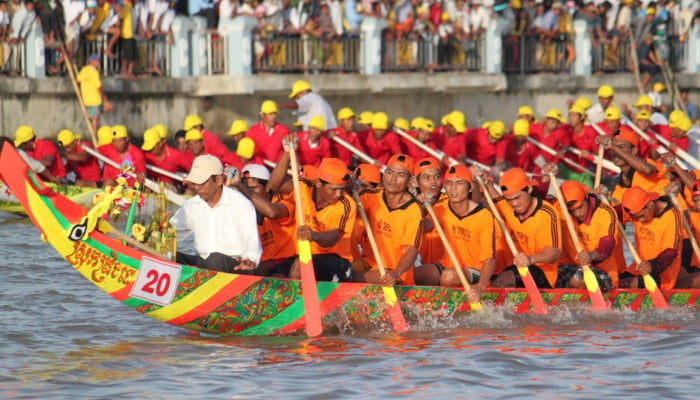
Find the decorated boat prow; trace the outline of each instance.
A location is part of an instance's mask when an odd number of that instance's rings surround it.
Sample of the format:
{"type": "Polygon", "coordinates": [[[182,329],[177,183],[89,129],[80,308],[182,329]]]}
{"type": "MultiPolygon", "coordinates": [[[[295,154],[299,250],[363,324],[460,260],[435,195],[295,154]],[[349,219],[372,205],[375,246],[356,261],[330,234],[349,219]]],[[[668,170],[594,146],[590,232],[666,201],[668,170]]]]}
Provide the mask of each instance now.
{"type": "MultiPolygon", "coordinates": [[[[109,228],[97,222],[98,229],[81,229],[90,211],[50,189],[30,170],[13,147],[6,144],[0,155],[0,175],[22,205],[46,241],[85,278],[126,306],[160,321],[196,331],[223,334],[252,335],[280,335],[303,334],[305,321],[303,295],[299,281],[210,271],[176,263],[130,247],[109,236],[109,228]]],[[[325,332],[334,332],[340,327],[389,324],[381,286],[357,283],[317,282],[317,290],[325,332]]],[[[409,323],[423,317],[442,316],[471,310],[462,288],[398,286],[396,290],[404,313],[409,323]]],[[[532,305],[526,291],[519,289],[487,289],[482,301],[496,305],[511,304],[515,312],[528,312],[532,305]]],[[[626,307],[636,310],[653,308],[653,303],[645,290],[617,290],[607,293],[607,299],[614,307],[626,307]]],[[[542,297],[549,306],[568,302],[591,303],[586,290],[541,290],[542,297]]],[[[699,290],[677,290],[664,293],[669,303],[676,305],[699,305],[699,290]]]]}

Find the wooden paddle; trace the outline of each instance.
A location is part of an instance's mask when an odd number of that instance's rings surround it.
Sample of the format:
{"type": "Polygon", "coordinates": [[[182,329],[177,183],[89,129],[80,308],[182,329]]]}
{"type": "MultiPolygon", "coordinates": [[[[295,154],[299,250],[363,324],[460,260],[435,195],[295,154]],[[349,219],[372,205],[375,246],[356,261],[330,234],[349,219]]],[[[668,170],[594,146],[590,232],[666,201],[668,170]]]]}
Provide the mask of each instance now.
{"type": "MultiPolygon", "coordinates": [[[[550,147],[538,141],[533,138],[528,136],[526,140],[532,143],[539,148],[549,154],[555,156],[557,152],[550,147]]],[[[574,161],[567,157],[562,157],[561,160],[573,167],[579,169],[585,173],[592,176],[595,175],[584,166],[574,161]]]]}
{"type": "Polygon", "coordinates": [[[92,121],[85,106],[77,80],[75,71],[71,59],[71,55],[67,50],[62,38],[61,40],[61,45],[67,70],[75,93],[78,99],[82,114],[87,125],[93,146],[97,147],[98,145],[97,135],[93,128],[92,121]]]}
{"type": "MultiPolygon", "coordinates": [[[[400,333],[408,330],[408,326],[403,315],[394,287],[382,286],[385,301],[387,305],[392,325],[395,331],[400,333]]],[[[357,204],[357,210],[361,217],[364,224],[366,233],[381,276],[385,276],[386,272],[383,260],[379,251],[374,234],[371,227],[367,214],[362,205],[361,200],[357,191],[353,189],[353,197],[357,204]]]]}
{"type": "MultiPolygon", "coordinates": [[[[589,264],[582,264],[583,278],[590,297],[594,309],[599,310],[604,310],[610,308],[604,299],[595,274],[591,269],[589,264]]],[[[577,254],[583,252],[583,247],[575,227],[573,219],[569,212],[566,202],[559,186],[556,182],[556,178],[553,172],[549,173],[554,191],[565,219],[569,233],[573,241],[577,254]]]]}
{"type": "Polygon", "coordinates": [[[604,155],[605,147],[602,143],[598,147],[598,151],[597,155],[598,157],[596,163],[596,168],[595,172],[594,185],[593,187],[596,188],[601,185],[602,173],[602,167],[603,163],[602,163],[604,155]]]}
{"type": "MultiPolygon", "coordinates": [[[[396,133],[417,146],[418,147],[440,161],[441,161],[445,155],[443,151],[433,149],[424,143],[420,141],[398,127],[394,127],[393,129],[396,133]]],[[[444,163],[449,166],[457,164],[463,164],[454,158],[448,156],[447,160],[448,161],[444,163]]]]}
{"type": "MultiPolygon", "coordinates": [[[[650,295],[656,307],[660,309],[668,309],[668,305],[654,279],[649,274],[645,274],[643,277],[644,284],[650,295]]],[[[642,261],[637,251],[626,232],[624,227],[620,221],[618,221],[617,228],[623,240],[627,246],[636,265],[642,262],[642,261]]],[[[609,205],[609,202],[605,195],[600,196],[601,201],[609,205]]]]}
{"type": "Polygon", "coordinates": [[[635,38],[636,36],[634,26],[630,26],[630,33],[631,33],[630,37],[631,41],[630,46],[630,52],[632,63],[633,63],[632,68],[634,75],[638,92],[641,96],[643,93],[643,88],[641,82],[640,74],[639,69],[639,63],[637,53],[637,49],[638,43],[636,43],[635,38]]]}
{"type": "MultiPolygon", "coordinates": [[[[542,298],[539,289],[536,285],[532,276],[529,272],[528,266],[516,266],[516,267],[527,290],[529,296],[533,305],[533,308],[536,313],[548,314],[548,309],[542,298]]],[[[508,229],[487,188],[480,176],[476,176],[475,178],[481,189],[489,207],[502,230],[507,243],[511,251],[514,255],[520,252],[514,242],[508,229]]]]}
{"type": "MultiPolygon", "coordinates": [[[[690,165],[695,169],[700,169],[700,160],[699,160],[684,150],[677,147],[674,152],[677,156],[690,165]]],[[[651,137],[623,114],[623,119],[626,125],[630,127],[644,140],[648,142],[651,141],[651,137]]],[[[656,141],[658,141],[657,145],[661,145],[666,151],[670,151],[670,141],[657,133],[652,131],[650,131],[656,141]]]]}
{"type": "Polygon", "coordinates": [[[692,226],[689,221],[686,215],[680,205],[676,196],[676,193],[668,193],[669,197],[672,203],[678,210],[681,215],[683,224],[686,231],[688,235],[694,254],[699,261],[700,259],[700,247],[693,231],[692,226]]]}
{"type": "MultiPolygon", "coordinates": [[[[600,157],[594,154],[589,154],[588,157],[585,157],[587,160],[597,164],[600,159],[602,163],[602,167],[616,173],[620,173],[622,170],[611,161],[600,157]]],[[[569,147],[567,150],[573,153],[578,156],[583,157],[583,151],[576,148],[569,147]]]]}
{"type": "Polygon", "coordinates": [[[343,147],[357,156],[362,160],[366,162],[374,165],[382,169],[386,168],[382,164],[375,159],[371,157],[343,139],[334,134],[330,135],[331,134],[327,135],[334,141],[343,147]]]}
{"type": "Polygon", "coordinates": [[[175,180],[182,182],[184,181],[184,177],[175,173],[166,170],[159,167],[148,164],[146,164],[146,168],[156,173],[175,180]]]}
{"type": "MultiPolygon", "coordinates": [[[[462,270],[461,265],[456,254],[443,229],[430,203],[426,199],[424,205],[429,214],[438,233],[445,249],[464,288],[465,292],[470,291],[470,286],[463,271],[462,270]]],[[[483,310],[483,307],[480,301],[470,303],[471,308],[475,310],[483,310]]]]}
{"type": "MultiPolygon", "coordinates": [[[[306,332],[309,337],[314,337],[319,335],[323,332],[322,319],[312,256],[309,241],[297,239],[300,266],[302,290],[304,307],[306,332]]],[[[292,145],[289,150],[296,212],[297,224],[300,227],[304,226],[304,214],[301,196],[299,174],[299,167],[295,149],[292,145]]]]}

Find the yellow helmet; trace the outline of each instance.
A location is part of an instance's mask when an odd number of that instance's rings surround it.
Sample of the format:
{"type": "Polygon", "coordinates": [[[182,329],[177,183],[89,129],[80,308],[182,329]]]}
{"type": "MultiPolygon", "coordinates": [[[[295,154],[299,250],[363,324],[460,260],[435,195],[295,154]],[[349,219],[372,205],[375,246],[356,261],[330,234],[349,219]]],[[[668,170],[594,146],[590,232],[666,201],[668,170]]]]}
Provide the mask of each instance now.
{"type": "Polygon", "coordinates": [[[67,129],[62,129],[58,134],[57,140],[59,144],[63,147],[65,147],[71,144],[76,140],[77,140],[81,137],[77,135],[76,135],[71,131],[67,129]]]}
{"type": "Polygon", "coordinates": [[[167,137],[167,127],[164,125],[162,124],[158,124],[152,127],[159,135],[161,139],[166,139],[167,137]]]}
{"type": "Polygon", "coordinates": [[[293,84],[292,89],[289,98],[292,99],[298,94],[303,91],[310,90],[311,90],[311,87],[310,83],[304,80],[298,80],[293,84]]]}
{"type": "Polygon", "coordinates": [[[17,147],[24,143],[29,142],[34,139],[35,139],[35,135],[33,130],[30,126],[24,125],[16,129],[15,135],[14,145],[17,147]]]}
{"type": "Polygon", "coordinates": [[[186,116],[183,127],[183,130],[188,131],[193,128],[200,125],[204,125],[202,120],[199,116],[194,114],[191,114],[186,116]]]}
{"type": "Polygon", "coordinates": [[[229,135],[234,136],[242,133],[246,133],[248,130],[248,125],[246,121],[242,119],[236,119],[232,124],[228,132],[229,135]]]}
{"type": "Polygon", "coordinates": [[[101,146],[112,143],[112,128],[109,126],[104,125],[99,128],[97,132],[98,140],[98,146],[101,146]]]}
{"type": "Polygon", "coordinates": [[[317,115],[312,117],[309,123],[309,128],[312,128],[317,129],[321,131],[324,131],[326,127],[326,123],[325,119],[321,116],[317,115]]]}
{"type": "Polygon", "coordinates": [[[152,151],[156,144],[158,144],[162,139],[158,131],[154,128],[150,128],[145,131],[143,135],[144,141],[141,147],[142,151],[152,151]]]}
{"type": "Polygon", "coordinates": [[[524,119],[520,119],[516,120],[513,126],[513,134],[516,136],[529,136],[529,126],[530,124],[528,120],[524,119]]]}

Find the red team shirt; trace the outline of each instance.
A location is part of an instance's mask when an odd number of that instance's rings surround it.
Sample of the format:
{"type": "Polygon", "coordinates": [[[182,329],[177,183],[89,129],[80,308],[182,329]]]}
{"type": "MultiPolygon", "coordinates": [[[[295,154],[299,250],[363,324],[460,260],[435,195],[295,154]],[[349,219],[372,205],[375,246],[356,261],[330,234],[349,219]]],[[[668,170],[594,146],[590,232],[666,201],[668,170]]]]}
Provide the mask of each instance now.
{"type": "Polygon", "coordinates": [[[29,156],[37,160],[39,160],[48,155],[53,156],[54,160],[52,164],[47,169],[55,176],[61,178],[65,178],[67,174],[60,155],[56,146],[53,142],[37,138],[35,142],[36,145],[34,150],[26,152],[29,156]]]}
{"type": "Polygon", "coordinates": [[[256,152],[265,159],[275,162],[278,162],[284,151],[282,144],[283,137],[289,134],[289,130],[285,125],[278,123],[269,131],[265,128],[262,121],[252,126],[247,132],[246,137],[252,138],[256,145],[256,152]]]}
{"type": "Polygon", "coordinates": [[[331,145],[329,140],[324,136],[320,136],[318,144],[312,147],[309,141],[309,131],[299,132],[299,158],[301,165],[312,165],[318,167],[323,158],[327,158],[331,156],[331,145]]]}
{"type": "Polygon", "coordinates": [[[391,131],[386,131],[383,137],[378,140],[374,139],[373,132],[371,128],[367,133],[364,144],[368,154],[373,158],[377,160],[382,164],[386,164],[389,158],[394,154],[403,152],[400,144],[400,140],[397,134],[391,131]]]}
{"type": "MultiPolygon", "coordinates": [[[[174,173],[179,171],[188,172],[192,166],[193,158],[190,153],[185,153],[166,145],[164,151],[162,158],[160,159],[151,152],[144,152],[144,156],[145,160],[148,164],[165,170],[174,173]]],[[[171,178],[149,171],[149,176],[154,179],[167,183],[171,183],[175,181],[171,178]]]]}
{"type": "MultiPolygon", "coordinates": [[[[122,155],[117,152],[113,145],[104,145],[104,155],[111,160],[116,162],[121,165],[124,160],[129,156],[136,173],[145,173],[146,171],[145,160],[142,151],[132,144],[129,144],[126,154],[122,155]]],[[[116,180],[120,173],[117,169],[105,163],[102,178],[105,180],[110,178],[116,180]]]]}
{"type": "Polygon", "coordinates": [[[509,144],[505,137],[494,144],[489,142],[489,134],[487,130],[482,128],[473,129],[467,136],[466,145],[468,157],[480,163],[491,166],[495,164],[498,161],[506,160],[506,154],[509,144]]]}
{"type": "MultiPolygon", "coordinates": [[[[67,160],[67,164],[68,170],[73,171],[76,175],[78,179],[99,182],[101,181],[101,173],[97,158],[90,156],[86,161],[82,162],[67,160]]],[[[84,153],[84,151],[81,146],[84,145],[90,148],[94,147],[87,142],[79,141],[78,145],[75,149],[75,153],[79,154],[84,153]]]]}

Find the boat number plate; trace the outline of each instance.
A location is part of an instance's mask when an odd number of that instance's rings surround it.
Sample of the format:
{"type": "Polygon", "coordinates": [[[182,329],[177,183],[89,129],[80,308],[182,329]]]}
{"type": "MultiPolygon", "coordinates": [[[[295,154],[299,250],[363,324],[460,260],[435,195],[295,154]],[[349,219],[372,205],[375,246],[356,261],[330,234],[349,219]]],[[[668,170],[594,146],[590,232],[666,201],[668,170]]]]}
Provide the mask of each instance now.
{"type": "Polygon", "coordinates": [[[157,304],[165,306],[171,304],[177,288],[182,268],[178,265],[147,257],[143,257],[137,277],[130,294],[131,296],[157,304]]]}

